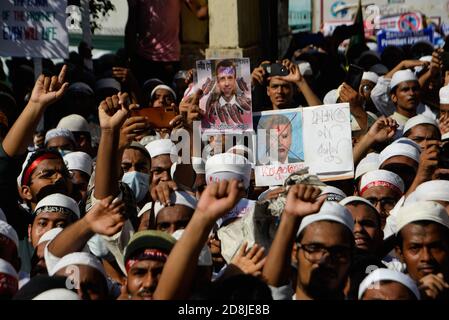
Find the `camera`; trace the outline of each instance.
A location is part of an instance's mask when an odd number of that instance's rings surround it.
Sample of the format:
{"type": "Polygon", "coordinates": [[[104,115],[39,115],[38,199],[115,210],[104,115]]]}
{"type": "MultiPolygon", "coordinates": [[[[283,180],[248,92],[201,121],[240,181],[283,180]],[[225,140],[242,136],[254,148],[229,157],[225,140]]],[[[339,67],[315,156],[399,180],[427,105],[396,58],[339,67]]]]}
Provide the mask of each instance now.
{"type": "Polygon", "coordinates": [[[282,64],[278,63],[274,63],[270,64],[266,63],[261,65],[265,71],[267,75],[267,77],[276,76],[286,76],[290,73],[288,69],[282,64]]]}

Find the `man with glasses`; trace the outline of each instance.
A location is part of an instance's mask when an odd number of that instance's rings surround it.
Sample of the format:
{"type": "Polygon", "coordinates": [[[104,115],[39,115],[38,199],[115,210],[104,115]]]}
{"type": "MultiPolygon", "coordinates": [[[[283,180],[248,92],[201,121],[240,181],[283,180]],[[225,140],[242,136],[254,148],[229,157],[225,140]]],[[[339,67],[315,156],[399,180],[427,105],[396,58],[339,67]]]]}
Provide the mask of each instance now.
{"type": "Polygon", "coordinates": [[[377,83],[378,79],[379,78],[377,74],[373,72],[364,72],[362,76],[362,78],[359,89],[359,94],[364,97],[365,103],[365,110],[371,112],[376,113],[377,111],[371,98],[371,92],[377,83]]]}
{"type": "Polygon", "coordinates": [[[291,253],[295,239],[298,247],[297,255],[298,267],[296,286],[295,299],[300,300],[320,300],[324,299],[341,300],[345,298],[343,293],[352,259],[352,252],[354,248],[354,239],[353,232],[354,224],[353,219],[349,211],[338,203],[325,201],[324,197],[319,197],[321,190],[311,185],[299,184],[291,187],[288,193],[287,200],[276,235],[266,261],[263,272],[268,284],[273,287],[280,287],[288,284],[291,253]]]}
{"type": "Polygon", "coordinates": [[[368,200],[377,210],[380,214],[381,220],[381,228],[383,229],[386,223],[386,219],[398,201],[402,196],[404,192],[404,181],[396,174],[386,170],[375,170],[367,173],[362,176],[360,184],[359,193],[360,196],[368,200]]]}

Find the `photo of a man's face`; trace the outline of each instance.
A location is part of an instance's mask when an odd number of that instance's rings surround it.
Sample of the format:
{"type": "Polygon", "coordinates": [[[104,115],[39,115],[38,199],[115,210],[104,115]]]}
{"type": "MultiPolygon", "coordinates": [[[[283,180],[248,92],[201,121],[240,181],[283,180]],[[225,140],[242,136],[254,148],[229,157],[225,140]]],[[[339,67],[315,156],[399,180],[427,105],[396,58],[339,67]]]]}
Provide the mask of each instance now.
{"type": "MultiPolygon", "coordinates": [[[[276,130],[277,136],[277,142],[278,154],[279,162],[284,163],[285,163],[288,157],[288,153],[289,153],[292,142],[292,132],[291,125],[289,124],[280,124],[273,127],[275,128],[269,128],[276,130]]],[[[270,150],[274,147],[276,147],[276,143],[273,143],[273,139],[271,139],[270,144],[270,150]]]]}
{"type": "Polygon", "coordinates": [[[259,152],[258,150],[259,159],[261,164],[280,164],[295,163],[303,161],[302,150],[302,141],[300,141],[300,135],[298,138],[294,138],[294,132],[299,132],[300,125],[300,121],[295,121],[298,114],[292,113],[287,114],[271,114],[263,115],[258,119],[257,130],[257,135],[261,134],[265,135],[266,147],[258,144],[259,152]],[[263,163],[268,159],[270,163],[263,163]]]}
{"type": "Polygon", "coordinates": [[[230,100],[235,93],[236,91],[236,76],[235,71],[233,67],[220,67],[217,71],[217,84],[220,90],[221,94],[226,100],[230,100]]]}

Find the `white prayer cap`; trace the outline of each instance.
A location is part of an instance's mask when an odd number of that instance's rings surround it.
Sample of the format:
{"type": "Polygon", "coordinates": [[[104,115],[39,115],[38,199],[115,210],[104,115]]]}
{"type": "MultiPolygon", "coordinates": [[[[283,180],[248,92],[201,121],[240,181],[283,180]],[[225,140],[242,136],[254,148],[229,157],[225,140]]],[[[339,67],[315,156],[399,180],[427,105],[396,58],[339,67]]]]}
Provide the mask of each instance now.
{"type": "Polygon", "coordinates": [[[415,126],[423,124],[428,124],[432,125],[438,129],[439,129],[436,120],[433,119],[428,117],[421,114],[418,115],[411,118],[406,122],[404,126],[403,133],[404,134],[409,130],[415,126]]]}
{"type": "Polygon", "coordinates": [[[51,289],[43,292],[33,298],[32,300],[81,300],[77,293],[74,292],[70,290],[63,288],[57,288],[55,289],[51,289]]]}
{"type": "Polygon", "coordinates": [[[97,80],[95,84],[95,91],[107,88],[117,89],[115,90],[120,91],[121,89],[121,84],[116,79],[112,78],[104,78],[97,80]]]}
{"type": "Polygon", "coordinates": [[[48,196],[39,201],[36,206],[34,212],[37,216],[41,211],[46,211],[46,207],[53,208],[55,207],[67,209],[74,213],[80,219],[80,213],[79,208],[76,202],[71,198],[65,195],[59,193],[55,193],[48,196]]]}
{"type": "Polygon", "coordinates": [[[137,215],[138,219],[139,218],[147,211],[151,210],[152,206],[152,202],[149,202],[145,204],[140,210],[137,215]]]}
{"type": "Polygon", "coordinates": [[[77,152],[73,152],[66,154],[63,158],[65,162],[68,169],[69,170],[77,170],[81,171],[85,173],[89,176],[91,176],[93,167],[92,164],[93,163],[92,159],[87,153],[78,151],[77,152]]]}
{"type": "Polygon", "coordinates": [[[359,163],[356,168],[355,173],[355,179],[359,178],[361,176],[366,173],[370,171],[377,170],[379,167],[379,154],[377,153],[372,152],[372,153],[367,154],[359,163]]]}
{"type": "Polygon", "coordinates": [[[9,262],[5,260],[0,258],[0,273],[8,275],[14,277],[17,281],[19,278],[17,271],[14,268],[9,262]]]}
{"type": "MultiPolygon", "coordinates": [[[[194,209],[192,210],[196,210],[197,200],[195,197],[184,191],[174,191],[170,193],[170,201],[172,205],[182,205],[194,209]]],[[[154,204],[154,210],[155,220],[156,218],[159,213],[165,206],[158,201],[157,200],[154,204]]]]}
{"type": "Polygon", "coordinates": [[[298,64],[299,70],[302,76],[311,76],[313,75],[313,71],[309,62],[304,61],[299,63],[298,64]]]}
{"type": "Polygon", "coordinates": [[[309,225],[315,222],[322,221],[331,221],[339,223],[345,226],[352,232],[354,228],[354,222],[351,214],[347,208],[336,202],[332,201],[325,201],[321,207],[320,211],[315,214],[309,215],[303,218],[297,233],[297,236],[309,225]]]}
{"type": "Polygon", "coordinates": [[[357,196],[349,196],[340,201],[339,203],[344,206],[354,203],[363,203],[371,208],[375,210],[376,213],[378,213],[378,211],[371,202],[364,198],[357,196]]]}
{"type": "Polygon", "coordinates": [[[57,128],[49,130],[47,133],[46,132],[44,144],[46,145],[49,141],[50,140],[57,137],[63,137],[67,138],[73,142],[73,144],[76,144],[75,138],[70,130],[63,128],[57,128]]]}
{"type": "Polygon", "coordinates": [[[379,167],[381,167],[384,162],[390,158],[397,156],[405,156],[412,159],[418,163],[419,163],[420,153],[420,146],[410,139],[406,138],[400,138],[392,143],[382,150],[379,156],[379,167]]]}
{"type": "Polygon", "coordinates": [[[0,221],[0,235],[2,235],[10,239],[16,246],[18,250],[19,247],[19,239],[17,233],[13,227],[7,223],[3,221],[0,221]]]}
{"type": "Polygon", "coordinates": [[[440,88],[439,93],[440,104],[449,104],[449,85],[447,85],[440,88]]]}
{"type": "Polygon", "coordinates": [[[449,202],[449,180],[430,180],[432,181],[427,181],[419,185],[406,199],[404,203],[407,204],[414,202],[421,201],[444,201],[449,202]]]}
{"type": "Polygon", "coordinates": [[[145,147],[149,153],[151,157],[152,158],[153,158],[157,156],[167,154],[172,155],[177,157],[177,153],[175,144],[169,139],[161,139],[150,142],[145,147]]]}
{"type": "Polygon", "coordinates": [[[327,197],[327,201],[336,201],[338,202],[347,197],[347,196],[341,189],[331,186],[328,186],[324,187],[320,195],[326,195],[327,197]]]}
{"type": "Polygon", "coordinates": [[[91,267],[99,271],[106,279],[107,277],[103,266],[97,257],[89,253],[85,252],[75,252],[66,255],[59,260],[57,264],[53,268],[53,269],[48,272],[50,276],[52,276],[62,269],[71,265],[83,265],[91,267]]]}
{"type": "Polygon", "coordinates": [[[410,69],[406,69],[404,70],[400,70],[394,73],[391,80],[390,85],[390,91],[394,89],[396,86],[402,82],[411,81],[418,81],[418,80],[414,72],[413,73],[410,69]]]}
{"type": "Polygon", "coordinates": [[[245,189],[249,188],[250,183],[251,169],[251,165],[248,160],[244,157],[240,155],[232,153],[221,153],[223,154],[218,154],[211,157],[206,161],[205,172],[206,170],[206,183],[209,184],[213,182],[224,180],[230,180],[232,179],[243,180],[244,185],[245,189]]]}
{"type": "Polygon", "coordinates": [[[366,290],[369,289],[372,285],[382,281],[392,281],[400,283],[409,289],[415,295],[418,300],[420,300],[420,294],[415,282],[409,276],[397,271],[384,268],[378,268],[370,273],[360,284],[358,294],[358,299],[361,300],[366,290]]]}
{"type": "Polygon", "coordinates": [[[59,122],[57,126],[57,128],[61,129],[62,128],[70,130],[72,132],[90,132],[88,123],[86,119],[81,116],[77,114],[72,114],[62,118],[59,122]]]}
{"type": "Polygon", "coordinates": [[[45,242],[52,241],[63,229],[64,228],[57,227],[55,228],[53,228],[44,233],[39,240],[37,245],[39,245],[45,242]]]}
{"type": "Polygon", "coordinates": [[[156,134],[155,135],[151,135],[145,136],[139,141],[140,144],[144,146],[148,145],[150,142],[161,139],[160,134],[156,132],[156,134]]]}
{"type": "Polygon", "coordinates": [[[373,187],[380,186],[389,188],[393,190],[402,195],[404,192],[404,183],[401,177],[394,173],[386,170],[376,170],[365,173],[362,177],[360,183],[360,196],[367,190],[373,187]]]}
{"type": "Polygon", "coordinates": [[[338,89],[334,89],[330,91],[324,96],[323,103],[326,104],[333,104],[337,103],[338,97],[339,99],[339,94],[338,89]]]}
{"type": "MultiPolygon", "coordinates": [[[[212,256],[211,252],[207,244],[205,245],[204,245],[199,255],[198,262],[198,266],[211,266],[213,265],[212,256]]],[[[183,234],[185,230],[183,229],[179,229],[172,233],[173,237],[178,241],[181,237],[183,234]]]]}
{"type": "Polygon", "coordinates": [[[205,174],[205,164],[204,160],[200,157],[192,157],[192,166],[196,174],[205,174]]]}
{"type": "Polygon", "coordinates": [[[3,210],[0,208],[0,221],[8,222],[7,221],[6,215],[5,215],[3,210]]]}
{"type": "Polygon", "coordinates": [[[396,234],[405,226],[410,223],[417,221],[430,221],[438,223],[444,226],[449,229],[449,217],[448,213],[444,207],[438,203],[433,201],[420,201],[411,203],[400,208],[396,216],[396,234]]]}
{"type": "Polygon", "coordinates": [[[169,91],[173,96],[175,101],[177,99],[176,94],[174,90],[168,86],[163,84],[159,85],[157,85],[151,92],[150,98],[151,97],[152,99],[157,90],[162,89],[169,91]]]}
{"type": "Polygon", "coordinates": [[[362,76],[362,80],[366,80],[370,81],[374,83],[377,83],[379,77],[376,73],[369,71],[368,72],[364,72],[362,76]]]}

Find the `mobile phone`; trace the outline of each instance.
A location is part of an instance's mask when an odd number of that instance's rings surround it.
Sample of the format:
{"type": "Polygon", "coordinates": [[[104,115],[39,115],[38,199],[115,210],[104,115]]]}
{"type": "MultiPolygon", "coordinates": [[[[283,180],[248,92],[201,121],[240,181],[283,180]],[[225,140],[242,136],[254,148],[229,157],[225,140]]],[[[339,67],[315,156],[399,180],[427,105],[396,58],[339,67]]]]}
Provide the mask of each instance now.
{"type": "Polygon", "coordinates": [[[262,66],[267,74],[267,76],[285,76],[289,74],[289,70],[283,65],[279,63],[274,63],[270,64],[262,64],[262,66]]]}
{"type": "Polygon", "coordinates": [[[351,64],[346,75],[345,81],[344,82],[351,86],[354,90],[358,92],[362,78],[364,70],[360,67],[356,65],[352,64],[351,64]]]}
{"type": "Polygon", "coordinates": [[[139,108],[131,110],[131,116],[142,116],[147,117],[147,123],[153,128],[157,129],[170,128],[170,121],[178,115],[174,109],[161,107],[146,107],[142,108],[139,108]]]}

